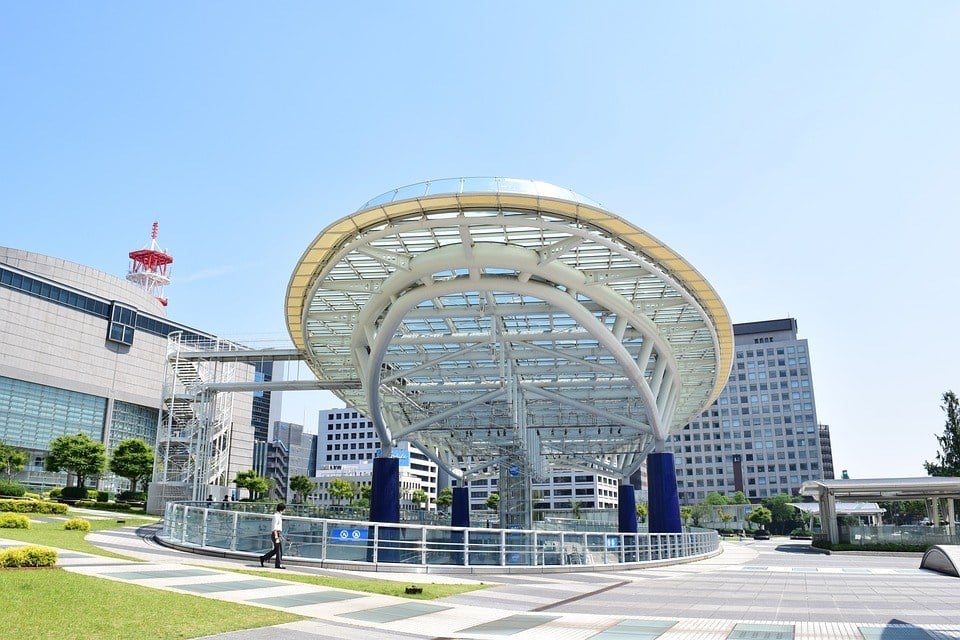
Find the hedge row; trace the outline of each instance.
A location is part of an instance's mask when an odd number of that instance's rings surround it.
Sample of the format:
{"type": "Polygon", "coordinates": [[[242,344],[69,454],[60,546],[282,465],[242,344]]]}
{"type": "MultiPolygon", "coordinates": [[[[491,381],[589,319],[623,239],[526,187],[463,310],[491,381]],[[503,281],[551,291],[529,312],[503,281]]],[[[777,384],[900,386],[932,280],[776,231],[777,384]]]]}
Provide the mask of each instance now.
{"type": "Polygon", "coordinates": [[[853,551],[876,552],[924,552],[932,545],[928,544],[910,544],[888,543],[864,544],[866,545],[843,543],[833,544],[826,540],[814,540],[812,546],[833,551],[853,551]]]}
{"type": "Polygon", "coordinates": [[[56,565],[57,561],[57,550],[40,546],[21,546],[19,547],[11,547],[0,551],[0,567],[12,568],[25,567],[50,567],[56,565]]]}
{"type": "Polygon", "coordinates": [[[31,513],[61,515],[66,513],[68,509],[68,505],[44,501],[26,500],[0,500],[0,512],[31,513]]]}
{"type": "MultiPolygon", "coordinates": [[[[127,512],[137,508],[125,503],[107,502],[102,502],[86,500],[82,500],[74,503],[73,507],[112,511],[122,511],[127,512]]],[[[142,506],[138,508],[142,511],[142,506]]]]}

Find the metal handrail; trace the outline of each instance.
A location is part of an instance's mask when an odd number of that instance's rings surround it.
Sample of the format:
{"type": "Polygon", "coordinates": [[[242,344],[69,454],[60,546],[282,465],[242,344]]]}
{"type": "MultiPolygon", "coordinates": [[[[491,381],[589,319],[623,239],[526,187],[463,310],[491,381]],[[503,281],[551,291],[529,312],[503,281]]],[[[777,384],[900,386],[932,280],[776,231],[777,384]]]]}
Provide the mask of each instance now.
{"type": "MultiPolygon", "coordinates": [[[[454,570],[489,568],[536,567],[575,570],[591,567],[620,567],[709,557],[719,551],[719,535],[713,530],[688,531],[681,533],[630,533],[466,528],[421,524],[376,522],[284,515],[284,559],[309,563],[348,565],[360,569],[386,564],[418,570],[427,567],[454,570]]],[[[172,502],[167,504],[162,528],[157,537],[161,543],[203,553],[253,556],[263,554],[270,546],[271,515],[240,510],[217,503],[172,502]]]]}

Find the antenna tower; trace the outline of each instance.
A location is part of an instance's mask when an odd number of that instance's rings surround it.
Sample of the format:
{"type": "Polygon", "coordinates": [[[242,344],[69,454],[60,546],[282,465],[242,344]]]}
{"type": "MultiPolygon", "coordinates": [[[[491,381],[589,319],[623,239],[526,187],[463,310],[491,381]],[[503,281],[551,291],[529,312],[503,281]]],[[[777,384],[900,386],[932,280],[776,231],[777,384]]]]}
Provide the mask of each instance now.
{"type": "Polygon", "coordinates": [[[129,252],[130,266],[126,279],[136,284],[153,295],[165,307],[169,301],[163,297],[163,289],[170,281],[168,274],[169,267],[173,262],[173,257],[159,247],[157,240],[159,223],[155,221],[152,226],[151,241],[145,248],[129,252]]]}

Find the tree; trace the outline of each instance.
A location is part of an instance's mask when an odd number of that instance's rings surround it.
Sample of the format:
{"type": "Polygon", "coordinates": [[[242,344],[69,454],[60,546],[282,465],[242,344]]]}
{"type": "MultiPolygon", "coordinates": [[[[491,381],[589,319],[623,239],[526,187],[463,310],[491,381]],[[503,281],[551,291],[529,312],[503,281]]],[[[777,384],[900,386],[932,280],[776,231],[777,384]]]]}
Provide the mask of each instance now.
{"type": "Polygon", "coordinates": [[[453,501],[453,493],[451,487],[443,487],[438,494],[435,502],[438,508],[445,509],[451,506],[453,501]]]}
{"type": "Polygon", "coordinates": [[[955,477],[960,476],[960,402],[953,391],[947,391],[942,396],[943,403],[941,407],[945,412],[947,417],[943,434],[936,437],[940,448],[936,455],[936,462],[924,461],[924,466],[928,474],[932,476],[940,476],[955,477]]]}
{"type": "Polygon", "coordinates": [[[641,522],[645,521],[645,520],[648,515],[648,510],[647,506],[637,501],[636,506],[636,513],[638,518],[641,522]]]}
{"type": "Polygon", "coordinates": [[[294,493],[295,502],[304,502],[307,496],[314,492],[317,488],[317,483],[313,482],[307,475],[296,475],[290,478],[289,486],[294,493]]]}
{"type": "Polygon", "coordinates": [[[335,504],[339,506],[343,500],[349,500],[358,494],[355,486],[344,478],[333,478],[328,485],[328,491],[331,497],[336,501],[335,504]]]}
{"type": "Polygon", "coordinates": [[[104,444],[92,440],[84,434],[79,433],[75,435],[66,435],[58,437],[51,442],[50,450],[45,460],[45,470],[51,472],[59,472],[65,470],[76,475],[78,488],[83,488],[88,477],[102,473],[106,467],[107,461],[104,444]]]}
{"type": "Polygon", "coordinates": [[[729,503],[729,499],[725,496],[716,491],[712,491],[707,493],[705,498],[702,504],[713,506],[718,506],[725,505],[729,503]]]}
{"type": "Polygon", "coordinates": [[[726,526],[734,517],[734,515],[726,512],[722,508],[718,507],[716,511],[718,517],[722,522],[724,529],[728,528],[726,526]]]}
{"type": "Polygon", "coordinates": [[[0,442],[0,466],[9,479],[24,468],[27,462],[27,456],[26,452],[4,443],[0,442]]]}
{"type": "Polygon", "coordinates": [[[799,510],[789,505],[795,499],[787,494],[779,494],[762,499],[762,505],[770,510],[772,519],[771,530],[777,534],[786,534],[796,528],[803,526],[803,520],[799,510]]]}
{"type": "Polygon", "coordinates": [[[692,511],[691,507],[687,506],[681,506],[679,512],[680,510],[680,516],[683,523],[685,525],[689,524],[689,520],[691,519],[692,515],[692,511]]]}
{"type": "Polygon", "coordinates": [[[729,498],[729,504],[740,505],[749,504],[749,501],[745,494],[741,491],[737,491],[729,498]]]}
{"type": "Polygon", "coordinates": [[[485,502],[485,506],[489,509],[496,511],[499,507],[500,501],[500,495],[497,493],[490,493],[485,502]]]}
{"type": "Polygon", "coordinates": [[[270,483],[268,479],[260,476],[254,469],[238,472],[233,483],[239,488],[246,488],[250,494],[253,500],[260,494],[270,491],[270,483]]]}
{"type": "Polygon", "coordinates": [[[412,491],[411,500],[415,505],[422,507],[426,503],[428,503],[429,497],[426,491],[421,488],[412,491]]]}
{"type": "Polygon", "coordinates": [[[756,505],[751,511],[747,517],[748,521],[758,525],[762,529],[772,521],[772,514],[769,509],[768,509],[762,505],[756,505]]]}
{"type": "Polygon", "coordinates": [[[575,519],[580,520],[582,517],[581,508],[582,510],[582,505],[580,501],[572,501],[571,506],[572,512],[575,519]]]}
{"type": "Polygon", "coordinates": [[[688,507],[689,511],[689,516],[692,520],[694,526],[700,526],[701,522],[706,519],[708,515],[712,513],[714,505],[709,504],[705,501],[699,504],[688,507]]]}
{"type": "Polygon", "coordinates": [[[130,481],[131,485],[130,490],[135,492],[140,480],[148,481],[152,476],[154,461],[154,453],[151,447],[141,439],[134,439],[123,440],[115,448],[110,459],[109,468],[113,473],[130,481]]]}

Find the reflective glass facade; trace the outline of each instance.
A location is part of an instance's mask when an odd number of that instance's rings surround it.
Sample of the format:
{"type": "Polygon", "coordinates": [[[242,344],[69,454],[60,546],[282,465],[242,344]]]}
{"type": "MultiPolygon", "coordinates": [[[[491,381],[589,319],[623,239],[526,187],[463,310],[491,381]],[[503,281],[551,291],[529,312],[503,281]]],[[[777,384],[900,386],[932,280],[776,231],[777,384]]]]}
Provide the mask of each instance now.
{"type": "Polygon", "coordinates": [[[62,435],[82,433],[97,441],[101,441],[106,413],[106,400],[100,397],[32,383],[13,379],[0,377],[0,440],[11,446],[33,449],[42,443],[47,443],[62,435]]]}
{"type": "Polygon", "coordinates": [[[118,443],[128,439],[137,438],[141,439],[152,446],[156,439],[156,432],[158,420],[158,411],[151,408],[125,402],[115,401],[113,408],[109,440],[107,444],[108,450],[112,451],[118,443]]]}

